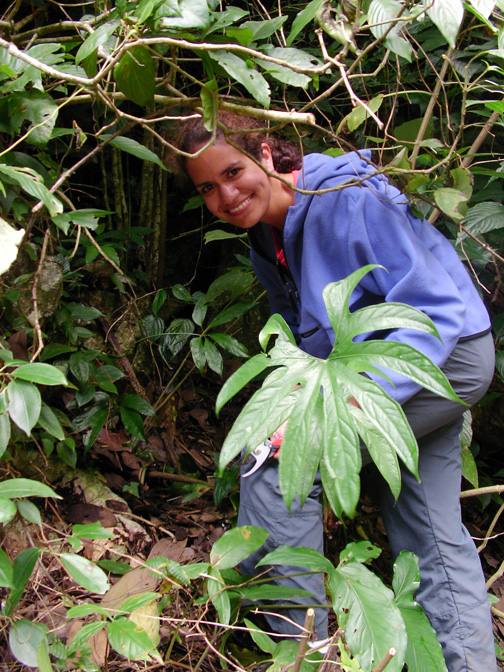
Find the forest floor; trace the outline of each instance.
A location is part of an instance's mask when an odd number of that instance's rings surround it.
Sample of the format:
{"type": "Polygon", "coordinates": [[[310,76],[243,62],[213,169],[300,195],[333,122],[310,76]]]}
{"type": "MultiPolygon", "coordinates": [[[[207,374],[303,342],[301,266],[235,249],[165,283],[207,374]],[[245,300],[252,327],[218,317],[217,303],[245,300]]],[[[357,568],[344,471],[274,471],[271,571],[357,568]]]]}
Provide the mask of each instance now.
{"type": "MultiPolygon", "coordinates": [[[[47,549],[70,550],[64,539],[72,530],[72,525],[97,522],[114,532],[113,538],[85,541],[83,555],[94,561],[118,561],[136,569],[127,586],[119,574],[110,574],[111,589],[100,601],[105,605],[116,599],[118,590],[132,595],[136,591],[159,589],[159,583],[150,583],[149,572],[141,567],[147,559],[161,555],[183,564],[208,560],[211,547],[220,536],[236,522],[239,493],[236,466],[227,480],[215,479],[215,458],[239,406],[228,405],[218,421],[213,410],[213,395],[206,389],[188,387],[166,407],[158,425],[150,427],[147,441],[133,450],[126,435],[103,431],[78,470],[60,469],[40,460],[37,470],[46,474],[50,483],[63,498],[54,504],[47,500],[42,527],[14,521],[6,529],[1,546],[12,558],[32,544],[47,549]]],[[[161,621],[159,650],[165,662],[128,662],[109,649],[104,632],[90,639],[94,669],[113,670],[145,670],[158,669],[212,672],[227,666],[216,652],[223,651],[228,660],[227,669],[254,669],[253,662],[262,658],[247,632],[238,628],[229,630],[218,626],[214,608],[206,601],[197,599],[202,590],[191,585],[168,593],[161,621]]],[[[63,642],[71,640],[84,622],[66,617],[69,605],[100,599],[79,587],[63,573],[59,564],[45,555],[14,615],[45,623],[63,642]]],[[[392,561],[382,521],[363,474],[363,496],[357,518],[343,522],[326,515],[327,556],[334,562],[338,562],[338,551],[351,540],[367,539],[384,550],[372,567],[386,583],[390,585],[392,561]]],[[[495,606],[500,613],[493,616],[496,643],[504,662],[504,579],[500,576],[504,552],[504,527],[499,519],[480,554],[486,577],[492,581],[491,591],[499,600],[495,606]]],[[[498,498],[483,505],[479,498],[463,499],[464,520],[477,545],[482,544],[494,519],[500,514],[498,498]]],[[[0,634],[0,672],[15,672],[22,668],[10,655],[5,627],[0,634]]]]}

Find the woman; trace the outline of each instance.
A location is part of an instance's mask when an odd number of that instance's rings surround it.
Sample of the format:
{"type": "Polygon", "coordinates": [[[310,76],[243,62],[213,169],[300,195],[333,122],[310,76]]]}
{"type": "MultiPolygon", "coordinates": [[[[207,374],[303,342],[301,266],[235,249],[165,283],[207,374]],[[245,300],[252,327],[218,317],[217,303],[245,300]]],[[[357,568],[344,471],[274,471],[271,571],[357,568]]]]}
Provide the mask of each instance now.
{"type": "MultiPolygon", "coordinates": [[[[380,264],[387,270],[377,269],[365,276],[351,297],[351,310],[385,301],[401,301],[422,310],[434,321],[443,341],[422,332],[400,329],[379,336],[415,346],[443,369],[460,398],[472,405],[486,392],[493,374],[494,356],[489,317],[471,280],[450,243],[428,223],[414,217],[403,195],[372,168],[369,152],[353,153],[335,158],[314,153],[301,159],[293,146],[260,132],[250,132],[260,126],[257,121],[222,112],[219,120],[230,130],[227,136],[219,128],[213,143],[201,120],[192,120],[182,130],[178,148],[187,153],[202,152],[195,157],[182,159],[186,171],[213,215],[249,232],[253,265],[269,296],[271,311],[281,313],[295,334],[302,349],[323,359],[329,354],[334,337],[321,294],[326,284],[342,279],[365,264],[380,264]],[[294,192],[293,187],[308,191],[325,190],[344,184],[345,188],[319,194],[294,192]]],[[[494,672],[496,668],[491,622],[483,574],[474,544],[461,521],[459,497],[461,476],[460,435],[464,406],[438,397],[398,375],[389,374],[393,384],[376,379],[402,406],[418,441],[421,484],[403,468],[401,496],[396,504],[386,483],[381,486],[381,510],[394,556],[405,548],[419,556],[421,583],[416,598],[422,605],[436,631],[450,672],[494,672]]],[[[239,524],[256,524],[271,531],[266,544],[243,565],[246,573],[254,573],[255,561],[280,544],[312,547],[323,552],[320,486],[318,482],[302,508],[294,503],[289,514],[280,495],[275,460],[270,460],[250,478],[242,478],[239,524]]],[[[289,579],[314,594],[317,604],[326,604],[322,577],[312,575],[289,579]]],[[[319,639],[327,636],[327,612],[321,607],[316,610],[316,629],[319,639]]],[[[270,625],[280,633],[297,633],[283,618],[269,617],[270,625]]],[[[302,608],[286,612],[297,624],[304,621],[302,608]]],[[[276,568],[277,576],[298,572],[300,568],[276,568]]]]}

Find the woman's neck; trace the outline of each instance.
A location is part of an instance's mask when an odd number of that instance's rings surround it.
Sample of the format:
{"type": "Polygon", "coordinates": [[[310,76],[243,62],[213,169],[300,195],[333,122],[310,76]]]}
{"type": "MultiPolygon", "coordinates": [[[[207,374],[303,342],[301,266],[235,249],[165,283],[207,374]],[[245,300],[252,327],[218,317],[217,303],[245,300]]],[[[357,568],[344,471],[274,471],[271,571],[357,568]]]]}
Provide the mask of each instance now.
{"type": "Polygon", "coordinates": [[[295,174],[293,172],[279,175],[284,181],[271,176],[271,196],[269,208],[263,220],[266,223],[281,230],[284,228],[287,212],[290,206],[294,205],[295,199],[295,192],[287,184],[295,186],[295,174]]]}

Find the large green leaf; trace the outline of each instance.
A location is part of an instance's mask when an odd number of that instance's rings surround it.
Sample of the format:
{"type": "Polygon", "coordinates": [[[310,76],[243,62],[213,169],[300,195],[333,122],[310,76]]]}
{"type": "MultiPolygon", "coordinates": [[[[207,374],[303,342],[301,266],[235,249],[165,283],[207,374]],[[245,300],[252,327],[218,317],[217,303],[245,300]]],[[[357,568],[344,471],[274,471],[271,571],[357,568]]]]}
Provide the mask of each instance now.
{"type": "Polygon", "coordinates": [[[111,646],[115,651],[128,658],[138,660],[150,660],[149,652],[153,651],[154,647],[152,642],[146,631],[139,627],[132,621],[129,618],[121,617],[114,620],[108,627],[108,639],[111,646]]]}
{"type": "Polygon", "coordinates": [[[13,570],[12,565],[8,556],[4,550],[0,548],[0,587],[9,588],[13,588],[13,570]]]}
{"type": "Polygon", "coordinates": [[[41,409],[41,396],[39,391],[35,385],[26,381],[20,380],[12,380],[7,387],[7,391],[9,402],[8,412],[12,421],[29,436],[32,429],[38,421],[41,409]]]}
{"type": "Polygon", "coordinates": [[[76,554],[70,553],[61,553],[60,558],[65,568],[71,577],[80,585],[90,591],[100,594],[104,594],[110,587],[105,573],[99,567],[89,560],[76,554]]]}
{"type": "Polygon", "coordinates": [[[342,563],[329,574],[328,586],[332,596],[333,607],[338,617],[338,622],[345,632],[345,638],[353,654],[358,660],[364,672],[369,672],[383,657],[392,646],[398,652],[386,668],[393,672],[400,672],[403,666],[407,642],[406,629],[400,612],[394,601],[393,593],[381,582],[379,578],[364,565],[358,562],[342,563]]]}
{"type": "Polygon", "coordinates": [[[454,47],[458,31],[464,16],[464,6],[462,0],[434,0],[434,3],[428,5],[427,13],[429,17],[433,22],[451,47],[454,47]]]}
{"type": "Polygon", "coordinates": [[[35,383],[52,386],[59,385],[69,385],[66,377],[62,371],[56,367],[49,364],[41,363],[27,363],[14,369],[13,369],[10,375],[14,378],[20,379],[35,383]]]}
{"type": "Polygon", "coordinates": [[[14,560],[13,565],[13,577],[12,582],[14,586],[10,593],[8,602],[6,606],[6,613],[9,615],[16,606],[23,595],[26,585],[31,575],[36,562],[40,553],[40,549],[36,547],[32,547],[18,554],[14,560]]]}
{"type": "Polygon", "coordinates": [[[74,61],[78,64],[91,55],[97,50],[99,46],[105,44],[112,35],[119,23],[119,21],[107,21],[100,26],[90,35],[85,40],[78,50],[74,61]]]}
{"type": "Polygon", "coordinates": [[[30,195],[39,200],[46,206],[51,216],[61,213],[63,209],[63,205],[45,186],[40,175],[35,171],[29,168],[22,168],[15,166],[8,166],[0,163],[0,177],[7,182],[17,184],[30,195]]]}
{"type": "Polygon", "coordinates": [[[58,106],[52,97],[44,92],[36,89],[32,89],[28,91],[18,92],[9,96],[9,114],[11,118],[11,125],[15,133],[19,133],[22,123],[26,120],[30,122],[27,141],[35,145],[40,146],[46,145],[50,138],[57,119],[58,110],[58,106]]]}
{"type": "Polygon", "coordinates": [[[21,478],[15,478],[0,482],[0,495],[9,498],[18,498],[34,496],[37,497],[53,497],[58,499],[62,499],[53,489],[41,482],[29,479],[21,478]]]}
{"type": "Polygon", "coordinates": [[[145,106],[153,103],[155,88],[155,68],[153,59],[149,50],[143,46],[137,46],[125,53],[114,70],[114,76],[118,89],[128,97],[132,101],[141,106],[145,106]]]}
{"type": "Polygon", "coordinates": [[[65,433],[56,415],[52,409],[43,402],[42,403],[41,412],[38,421],[39,425],[45,429],[50,434],[61,441],[65,439],[65,433]]]}
{"type": "Polygon", "coordinates": [[[229,594],[226,589],[226,585],[219,569],[212,565],[208,571],[208,576],[206,584],[208,594],[212,602],[218,613],[220,622],[224,624],[229,624],[231,611],[231,606],[229,594]]]}
{"type": "Polygon", "coordinates": [[[220,65],[230,76],[233,79],[244,86],[249,93],[264,107],[268,109],[270,105],[270,88],[265,78],[256,70],[249,66],[247,62],[238,56],[228,51],[220,50],[208,52],[208,55],[220,65]]]}
{"type": "Polygon", "coordinates": [[[311,0],[297,15],[293,22],[290,34],[287,39],[287,47],[290,47],[297,36],[311,21],[313,21],[317,13],[325,0],[311,0]]]}
{"type": "Polygon", "coordinates": [[[2,412],[0,415],[0,456],[1,458],[8,446],[10,438],[11,432],[11,427],[10,418],[7,412],[2,412]]]}
{"type": "Polygon", "coordinates": [[[9,643],[11,651],[18,661],[27,666],[32,667],[38,667],[37,653],[40,645],[48,629],[46,625],[29,621],[26,619],[22,619],[12,624],[9,633],[9,643]]]}
{"type": "Polygon", "coordinates": [[[15,503],[10,499],[0,495],[0,523],[5,523],[9,522],[13,519],[16,514],[17,510],[15,503]]]}
{"type": "Polygon", "coordinates": [[[349,312],[348,303],[356,285],[374,266],[365,266],[342,281],[328,285],[322,294],[335,335],[334,347],[326,360],[309,355],[298,348],[283,318],[273,315],[259,335],[261,346],[266,350],[272,335],[278,336],[268,354],[257,355],[228,379],[217,400],[217,410],[255,375],[269,367],[279,367],[267,376],[262,386],[246,403],[223,444],[219,464],[220,472],[245,446],[251,451],[275,431],[284,421],[288,421],[280,456],[280,483],[285,502],[289,507],[297,491],[302,500],[307,496],[319,464],[322,482],[331,506],[339,514],[353,515],[359,497],[361,460],[360,439],[371,446],[370,453],[396,497],[399,493],[400,477],[398,456],[413,474],[417,475],[418,448],[414,436],[400,405],[373,380],[360,373],[373,373],[388,378],[378,366],[397,371],[439,395],[459,402],[444,374],[424,355],[408,345],[386,340],[354,342],[355,336],[375,330],[401,328],[416,329],[438,337],[438,333],[430,318],[411,306],[385,303],[349,312]]]}
{"type": "Polygon", "coordinates": [[[270,533],[262,528],[253,526],[243,526],[230,529],[227,531],[214,543],[210,556],[210,561],[212,565],[220,570],[227,569],[234,567],[258,549],[264,542],[270,533]]]}
{"type": "Polygon", "coordinates": [[[420,576],[417,557],[410,551],[402,551],[394,565],[393,587],[395,594],[395,601],[400,610],[406,627],[408,642],[405,660],[409,670],[417,672],[446,672],[447,668],[443,655],[441,646],[433,629],[421,606],[414,599],[414,595],[420,584],[420,576]]]}

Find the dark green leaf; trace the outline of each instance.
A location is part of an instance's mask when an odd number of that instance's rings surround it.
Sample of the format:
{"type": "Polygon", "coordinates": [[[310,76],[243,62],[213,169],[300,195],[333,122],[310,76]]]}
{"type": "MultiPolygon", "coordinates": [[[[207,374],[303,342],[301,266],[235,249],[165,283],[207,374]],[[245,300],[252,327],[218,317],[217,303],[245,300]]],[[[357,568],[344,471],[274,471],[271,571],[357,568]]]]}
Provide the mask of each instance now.
{"type": "Polygon", "coordinates": [[[159,311],[164,304],[167,298],[167,293],[165,289],[161,289],[156,292],[156,294],[152,304],[152,310],[153,314],[157,316],[159,311]]]}
{"type": "Polygon", "coordinates": [[[207,338],[205,338],[204,343],[205,357],[207,361],[209,367],[220,376],[222,375],[223,364],[223,360],[221,355],[215,345],[207,338]]]}
{"type": "MultiPolygon", "coordinates": [[[[128,137],[119,136],[110,141],[111,146],[119,148],[120,150],[135,156],[143,161],[148,161],[154,163],[163,170],[167,170],[166,166],[162,162],[158,155],[153,152],[143,145],[133,139],[128,137]]],[[[102,140],[106,138],[106,136],[101,136],[102,140]]]]}
{"type": "Polygon", "coordinates": [[[11,424],[9,415],[5,411],[0,414],[0,458],[1,458],[8,446],[11,434],[11,424]]]}
{"type": "Polygon", "coordinates": [[[172,287],[172,292],[175,297],[176,298],[182,301],[194,302],[194,300],[187,288],[180,284],[177,284],[172,287]]]}
{"type": "Polygon", "coordinates": [[[133,48],[126,52],[117,65],[114,70],[114,76],[118,89],[137,105],[144,106],[152,104],[154,99],[155,85],[155,70],[153,58],[149,50],[145,47],[141,45],[133,48]]]}
{"type": "Polygon", "coordinates": [[[145,333],[152,341],[156,341],[165,334],[165,328],[163,319],[152,314],[144,317],[142,321],[143,328],[145,333]]]}
{"type": "Polygon", "coordinates": [[[256,305],[255,302],[237,302],[237,303],[222,311],[213,319],[207,329],[212,329],[220,325],[224,324],[240,317],[249,311],[256,305]]]}
{"type": "Polygon", "coordinates": [[[125,428],[133,438],[145,440],[145,435],[142,417],[136,411],[120,406],[120,416],[125,428]]]}
{"type": "Polygon", "coordinates": [[[136,394],[126,394],[122,401],[122,406],[123,406],[136,411],[142,415],[155,416],[156,412],[149,402],[136,394]]]}
{"type": "Polygon", "coordinates": [[[197,337],[190,340],[191,353],[194,363],[201,373],[202,373],[206,364],[206,357],[204,343],[204,339],[201,337],[197,337]]]}
{"type": "Polygon", "coordinates": [[[206,581],[207,591],[212,602],[218,613],[220,622],[224,624],[229,624],[230,621],[231,607],[229,594],[226,589],[226,584],[218,568],[213,566],[211,566],[208,572],[208,577],[206,581]]]}
{"type": "Polygon", "coordinates": [[[44,203],[51,217],[63,211],[63,205],[44,185],[40,175],[34,171],[28,168],[22,168],[0,164],[0,177],[9,183],[19,184],[20,187],[30,195],[44,203]]]}
{"type": "Polygon", "coordinates": [[[331,562],[316,550],[308,548],[294,548],[287,546],[281,546],[263,557],[257,564],[257,566],[270,565],[290,565],[302,567],[314,572],[320,572],[331,573],[335,571],[334,567],[331,562]]]}
{"type": "Polygon", "coordinates": [[[186,318],[176,318],[169,324],[163,343],[163,347],[167,347],[173,355],[177,355],[183,348],[190,336],[194,335],[194,325],[193,321],[186,318]]]}
{"type": "Polygon", "coordinates": [[[68,437],[62,441],[58,442],[56,446],[56,450],[59,457],[64,463],[73,468],[77,467],[76,466],[77,460],[77,454],[75,448],[75,441],[72,437],[68,437]]]}
{"type": "Polygon", "coordinates": [[[40,553],[40,548],[32,547],[18,554],[14,560],[13,565],[13,584],[14,588],[10,591],[9,600],[6,609],[7,614],[11,613],[18,603],[25,589],[27,583],[31,575],[36,562],[40,553]]]}
{"type": "Polygon", "coordinates": [[[0,549],[0,587],[9,588],[13,588],[13,569],[9,557],[3,549],[0,549]]]}
{"type": "Polygon", "coordinates": [[[39,425],[45,429],[49,434],[62,441],[65,437],[65,433],[57,417],[52,409],[43,402],[42,403],[41,413],[38,419],[39,425]]]}
{"type": "Polygon", "coordinates": [[[95,523],[81,524],[74,524],[72,528],[72,534],[78,538],[95,539],[110,538],[114,536],[111,531],[101,526],[99,522],[93,522],[95,523]]]}
{"type": "Polygon", "coordinates": [[[27,141],[38,146],[42,146],[46,145],[50,138],[58,116],[58,106],[51,96],[44,92],[37,89],[32,89],[28,91],[17,92],[9,96],[9,114],[11,117],[11,124],[15,133],[19,133],[23,121],[27,120],[31,122],[28,131],[27,141]]]}
{"type": "Polygon", "coordinates": [[[409,670],[417,672],[446,672],[447,668],[444,659],[441,646],[433,629],[422,608],[414,599],[414,595],[420,584],[420,576],[418,566],[418,560],[414,554],[408,551],[402,551],[394,564],[393,588],[395,593],[395,600],[401,612],[406,628],[408,639],[408,643],[405,660],[409,670]]]}
{"type": "Polygon", "coordinates": [[[292,25],[291,31],[287,39],[287,47],[290,47],[297,36],[309,23],[313,21],[324,0],[313,0],[305,6],[297,15],[292,25]]]}
{"type": "Polygon", "coordinates": [[[246,347],[230,335],[223,333],[211,333],[207,335],[217,343],[220,347],[234,355],[238,357],[249,357],[246,347]]]}

